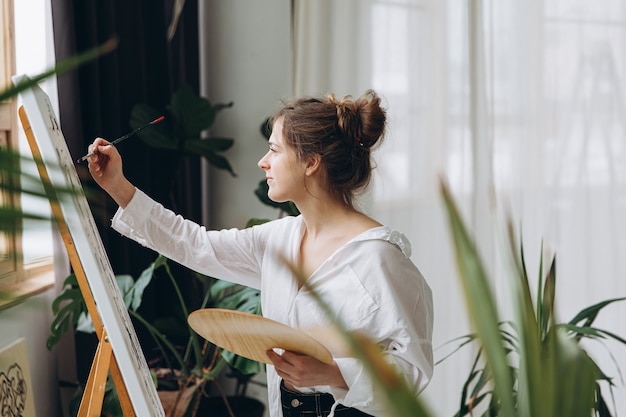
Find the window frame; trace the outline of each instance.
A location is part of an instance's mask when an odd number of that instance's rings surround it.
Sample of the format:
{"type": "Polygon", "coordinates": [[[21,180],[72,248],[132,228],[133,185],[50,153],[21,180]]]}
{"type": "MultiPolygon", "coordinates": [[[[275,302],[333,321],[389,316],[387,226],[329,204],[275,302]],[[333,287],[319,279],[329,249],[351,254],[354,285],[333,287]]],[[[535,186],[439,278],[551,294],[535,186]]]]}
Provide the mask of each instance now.
{"type": "MultiPolygon", "coordinates": [[[[55,281],[53,256],[49,256],[24,263],[23,254],[22,224],[17,221],[14,229],[0,235],[3,247],[0,256],[0,310],[19,304],[26,298],[40,293],[54,286],[55,281]]],[[[2,42],[0,44],[0,56],[2,60],[0,67],[0,88],[3,90],[11,85],[11,77],[16,71],[16,49],[14,0],[3,0],[0,9],[0,17],[2,42]]],[[[0,104],[0,146],[18,152],[19,134],[19,128],[17,109],[18,97],[13,97],[0,104]]],[[[0,189],[0,201],[16,208],[20,207],[20,196],[15,193],[4,192],[0,189]]],[[[8,179],[16,182],[20,179],[8,179]]]]}

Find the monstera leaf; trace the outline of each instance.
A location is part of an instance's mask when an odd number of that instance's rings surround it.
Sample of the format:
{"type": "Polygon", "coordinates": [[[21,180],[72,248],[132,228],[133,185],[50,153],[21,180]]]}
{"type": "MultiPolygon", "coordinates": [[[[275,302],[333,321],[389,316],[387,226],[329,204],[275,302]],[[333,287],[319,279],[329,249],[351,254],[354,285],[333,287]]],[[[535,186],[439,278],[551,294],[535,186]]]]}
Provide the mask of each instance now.
{"type": "Polygon", "coordinates": [[[150,147],[174,152],[179,159],[191,156],[199,156],[204,158],[214,167],[228,171],[231,175],[236,176],[228,160],[221,154],[231,148],[235,139],[219,137],[202,137],[202,133],[212,126],[219,112],[233,106],[233,102],[225,104],[221,103],[213,104],[206,98],[197,96],[189,86],[183,86],[172,95],[171,102],[164,111],[160,111],[146,104],[138,104],[133,107],[129,124],[133,130],[145,125],[147,121],[153,120],[162,115],[166,116],[165,121],[138,132],[139,137],[150,147]]]}

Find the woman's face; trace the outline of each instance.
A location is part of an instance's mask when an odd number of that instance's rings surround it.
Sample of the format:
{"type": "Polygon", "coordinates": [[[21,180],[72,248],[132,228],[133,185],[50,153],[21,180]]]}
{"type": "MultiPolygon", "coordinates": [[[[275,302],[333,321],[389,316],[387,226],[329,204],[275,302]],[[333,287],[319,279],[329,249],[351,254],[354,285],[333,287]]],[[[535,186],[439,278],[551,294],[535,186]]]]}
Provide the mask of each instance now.
{"type": "Polygon", "coordinates": [[[304,180],[305,165],[298,160],[294,149],[285,142],[283,136],[283,122],[281,117],[273,125],[272,133],[269,139],[269,150],[261,159],[257,165],[265,172],[268,185],[268,197],[273,201],[278,202],[293,201],[297,200],[298,196],[305,191],[304,180]]]}

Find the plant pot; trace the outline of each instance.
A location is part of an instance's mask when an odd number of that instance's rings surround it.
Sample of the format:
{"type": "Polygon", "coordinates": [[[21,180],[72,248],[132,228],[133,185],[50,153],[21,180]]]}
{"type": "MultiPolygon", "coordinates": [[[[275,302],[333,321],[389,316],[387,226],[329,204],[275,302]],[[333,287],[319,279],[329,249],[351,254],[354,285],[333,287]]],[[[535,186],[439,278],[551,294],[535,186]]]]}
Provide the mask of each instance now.
{"type": "Polygon", "coordinates": [[[196,387],[192,386],[181,391],[169,391],[159,390],[158,395],[164,410],[166,417],[182,417],[185,413],[189,404],[195,393],[196,387]]]}
{"type": "MultiPolygon", "coordinates": [[[[227,396],[226,399],[234,417],[263,417],[265,406],[262,402],[252,397],[240,396],[227,396]]],[[[201,399],[197,417],[230,417],[224,398],[220,396],[212,396],[210,397],[204,397],[201,399]]]]}
{"type": "Polygon", "coordinates": [[[157,377],[159,384],[158,394],[165,413],[165,417],[184,417],[191,401],[202,393],[206,380],[202,378],[192,378],[188,379],[185,387],[177,389],[163,389],[163,387],[171,387],[172,384],[177,385],[182,382],[179,371],[162,368],[157,368],[152,370],[157,377]]]}

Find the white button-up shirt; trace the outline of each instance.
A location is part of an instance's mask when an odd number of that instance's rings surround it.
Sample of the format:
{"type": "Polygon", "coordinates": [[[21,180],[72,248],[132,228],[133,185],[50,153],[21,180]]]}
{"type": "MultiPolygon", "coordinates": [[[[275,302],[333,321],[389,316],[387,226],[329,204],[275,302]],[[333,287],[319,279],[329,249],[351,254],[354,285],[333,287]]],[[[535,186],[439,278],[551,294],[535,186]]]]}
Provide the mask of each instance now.
{"type": "MultiPolygon", "coordinates": [[[[303,328],[330,325],[334,317],[327,317],[306,288],[301,288],[285,261],[296,265],[304,228],[301,216],[284,218],[249,228],[210,231],[173,213],[138,190],[125,209],[120,208],[113,218],[113,228],[124,235],[197,272],[261,290],[261,305],[264,316],[295,328],[303,328]]],[[[385,227],[375,227],[355,237],[343,245],[321,264],[308,279],[308,284],[318,292],[350,330],[367,332],[414,388],[416,395],[428,384],[433,372],[432,335],[433,311],[431,290],[418,269],[410,260],[410,244],[404,235],[385,227]]],[[[356,358],[334,357],[349,389],[326,386],[310,387],[301,391],[330,392],[337,402],[373,415],[388,416],[382,394],[378,391],[374,380],[356,358]]],[[[267,365],[269,413],[271,417],[282,416],[279,385],[281,380],[272,366],[267,365]]]]}

